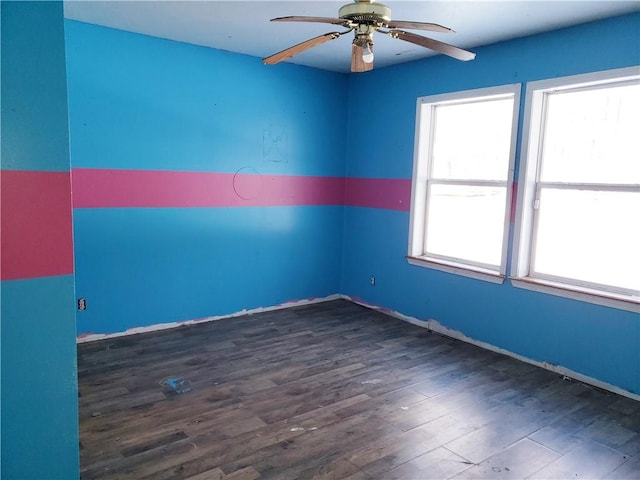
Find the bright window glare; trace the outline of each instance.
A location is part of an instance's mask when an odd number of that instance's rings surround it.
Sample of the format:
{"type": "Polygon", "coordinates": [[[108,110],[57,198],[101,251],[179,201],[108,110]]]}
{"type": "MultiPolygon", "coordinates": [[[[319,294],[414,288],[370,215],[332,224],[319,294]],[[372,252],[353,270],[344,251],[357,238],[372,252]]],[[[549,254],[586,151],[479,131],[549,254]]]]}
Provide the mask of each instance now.
{"type": "Polygon", "coordinates": [[[520,103],[520,83],[441,94],[419,98],[417,107],[416,144],[412,190],[408,262],[413,264],[501,284],[506,271],[509,216],[509,203],[511,198],[517,119],[517,107],[520,103]]]}
{"type": "Polygon", "coordinates": [[[554,93],[547,94],[541,180],[551,182],[640,184],[640,84],[554,93]]]}
{"type": "Polygon", "coordinates": [[[501,93],[482,97],[476,96],[450,102],[430,104],[423,109],[424,115],[430,115],[431,126],[429,156],[429,175],[426,203],[426,221],[423,250],[424,256],[498,271],[502,269],[505,226],[505,216],[513,126],[514,95],[501,93]]]}
{"type": "Polygon", "coordinates": [[[432,159],[432,178],[445,179],[463,179],[506,180],[508,174],[513,106],[513,97],[478,102],[449,105],[441,105],[434,107],[435,126],[432,159]]]}
{"type": "Polygon", "coordinates": [[[432,185],[428,206],[428,226],[425,245],[427,253],[440,255],[462,260],[468,260],[498,267],[501,262],[506,194],[506,187],[477,187],[445,185],[432,185]]]}
{"type": "Polygon", "coordinates": [[[533,268],[535,272],[634,290],[640,290],[640,222],[637,217],[640,210],[640,192],[616,192],[569,190],[545,188],[541,193],[535,257],[533,268]]]}
{"type": "Polygon", "coordinates": [[[569,77],[532,88],[533,115],[530,121],[535,141],[529,152],[529,160],[536,163],[527,167],[528,176],[522,187],[533,200],[525,207],[531,209],[531,223],[530,238],[522,244],[528,249],[527,272],[521,271],[520,276],[560,283],[569,288],[594,290],[605,296],[637,299],[640,294],[640,150],[640,85],[636,73],[629,75],[626,70],[621,77],[597,75],[572,84],[569,77]]]}
{"type": "Polygon", "coordinates": [[[514,286],[628,310],[636,309],[640,296],[640,74],[636,66],[627,68],[533,81],[526,84],[527,98],[521,108],[519,84],[507,85],[427,96],[418,98],[408,253],[408,263],[501,284],[507,269],[514,286]],[[515,159],[518,118],[520,114],[522,122],[521,159],[515,159]],[[517,203],[513,212],[510,207],[517,186],[517,203]],[[520,174],[518,185],[512,183],[514,169],[520,174]]]}

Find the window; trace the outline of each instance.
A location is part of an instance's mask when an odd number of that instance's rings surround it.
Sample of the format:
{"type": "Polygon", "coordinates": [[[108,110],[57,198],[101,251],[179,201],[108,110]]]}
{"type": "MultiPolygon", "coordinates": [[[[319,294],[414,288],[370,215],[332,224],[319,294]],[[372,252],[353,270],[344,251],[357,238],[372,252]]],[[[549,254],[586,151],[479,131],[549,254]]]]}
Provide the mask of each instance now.
{"type": "Polygon", "coordinates": [[[529,83],[525,110],[525,143],[519,182],[520,192],[514,263],[512,270],[515,285],[530,288],[536,284],[559,289],[550,293],[560,294],[566,290],[638,303],[640,286],[640,133],[640,76],[635,68],[529,83]]]}
{"type": "Polygon", "coordinates": [[[408,262],[413,264],[435,268],[493,281],[501,282],[506,269],[506,253],[519,95],[520,85],[507,86],[418,98],[408,262]]]}

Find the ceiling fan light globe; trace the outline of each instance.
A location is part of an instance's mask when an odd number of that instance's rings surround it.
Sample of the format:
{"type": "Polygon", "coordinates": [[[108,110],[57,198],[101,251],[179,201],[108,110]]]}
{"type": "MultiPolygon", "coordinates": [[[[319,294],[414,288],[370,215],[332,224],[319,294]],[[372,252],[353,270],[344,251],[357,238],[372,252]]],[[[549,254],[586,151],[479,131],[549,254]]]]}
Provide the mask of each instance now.
{"type": "Polygon", "coordinates": [[[363,46],[362,57],[363,62],[368,63],[373,63],[374,59],[374,54],[372,50],[369,45],[370,44],[366,44],[363,46]]]}

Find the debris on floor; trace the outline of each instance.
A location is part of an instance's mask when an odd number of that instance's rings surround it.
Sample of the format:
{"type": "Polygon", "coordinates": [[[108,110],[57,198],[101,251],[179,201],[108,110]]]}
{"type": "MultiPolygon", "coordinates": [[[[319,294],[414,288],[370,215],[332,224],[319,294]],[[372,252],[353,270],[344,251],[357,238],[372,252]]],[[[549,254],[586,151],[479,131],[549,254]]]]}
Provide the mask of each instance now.
{"type": "Polygon", "coordinates": [[[170,377],[163,382],[163,386],[167,386],[172,392],[179,394],[183,394],[191,391],[191,387],[187,381],[181,378],[177,377],[170,377]]]}
{"type": "Polygon", "coordinates": [[[381,379],[373,378],[374,379],[370,379],[362,381],[361,384],[378,384],[382,383],[382,381],[381,379]]]}

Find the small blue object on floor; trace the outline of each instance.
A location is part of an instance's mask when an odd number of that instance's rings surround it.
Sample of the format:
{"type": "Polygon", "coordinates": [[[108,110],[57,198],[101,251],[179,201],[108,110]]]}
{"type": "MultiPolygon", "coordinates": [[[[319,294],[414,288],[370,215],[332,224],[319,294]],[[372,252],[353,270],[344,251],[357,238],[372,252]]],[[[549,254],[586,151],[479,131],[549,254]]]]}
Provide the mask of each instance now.
{"type": "Polygon", "coordinates": [[[172,377],[165,380],[164,384],[171,388],[175,393],[181,394],[189,392],[191,389],[187,381],[181,378],[174,378],[172,377]]]}

